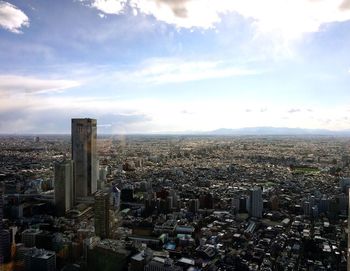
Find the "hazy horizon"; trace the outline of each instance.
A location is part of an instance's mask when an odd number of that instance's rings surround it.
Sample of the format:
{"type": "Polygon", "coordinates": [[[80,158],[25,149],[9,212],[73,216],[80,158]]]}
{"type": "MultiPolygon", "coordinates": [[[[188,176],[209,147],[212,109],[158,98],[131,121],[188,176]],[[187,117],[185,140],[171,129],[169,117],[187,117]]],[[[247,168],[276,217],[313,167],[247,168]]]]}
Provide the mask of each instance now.
{"type": "Polygon", "coordinates": [[[279,127],[341,131],[350,129],[350,90],[350,57],[348,48],[350,43],[350,6],[347,0],[301,1],[251,0],[244,1],[150,0],[136,0],[22,1],[0,1],[0,133],[13,134],[70,133],[70,119],[76,117],[89,117],[98,119],[100,134],[118,134],[177,133],[181,131],[192,131],[201,132],[224,128],[231,129],[250,127],[279,127]]]}
{"type": "MultiPolygon", "coordinates": [[[[295,128],[281,127],[245,127],[232,129],[228,128],[221,128],[209,131],[173,131],[155,132],[133,133],[115,133],[99,132],[98,125],[97,126],[98,136],[201,136],[208,137],[215,136],[285,136],[322,136],[331,136],[350,137],[350,130],[337,130],[315,129],[306,129],[294,127],[295,128]]],[[[71,131],[66,131],[59,133],[13,133],[0,133],[0,136],[71,136],[71,131]]]]}

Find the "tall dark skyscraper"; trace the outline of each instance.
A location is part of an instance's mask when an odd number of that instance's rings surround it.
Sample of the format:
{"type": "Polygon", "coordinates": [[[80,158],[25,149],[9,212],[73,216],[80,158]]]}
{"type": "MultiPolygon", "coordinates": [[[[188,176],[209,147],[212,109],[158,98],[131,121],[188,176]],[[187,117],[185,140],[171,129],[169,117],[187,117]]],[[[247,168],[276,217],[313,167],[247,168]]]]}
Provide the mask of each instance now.
{"type": "Polygon", "coordinates": [[[249,212],[252,217],[260,218],[262,217],[263,207],[262,189],[259,187],[254,187],[250,192],[250,208],[249,212]]]}
{"type": "Polygon", "coordinates": [[[56,163],[54,166],[54,178],[55,184],[54,182],[55,192],[55,200],[56,210],[58,215],[65,215],[65,213],[73,207],[74,199],[74,193],[73,186],[74,182],[73,173],[73,161],[69,160],[64,162],[56,163]]]}
{"type": "Polygon", "coordinates": [[[349,203],[348,208],[348,228],[347,226],[348,233],[347,238],[348,236],[348,244],[347,249],[348,247],[347,254],[347,270],[349,271],[350,269],[350,189],[348,192],[349,199],[348,200],[349,203]]]}
{"type": "Polygon", "coordinates": [[[109,219],[110,197],[109,193],[104,192],[102,191],[98,191],[95,195],[94,215],[95,223],[95,234],[103,239],[109,237],[109,223],[110,223],[109,219]]]}
{"type": "Polygon", "coordinates": [[[1,183],[0,185],[0,230],[4,229],[3,228],[2,219],[3,221],[3,188],[1,183]]]}
{"type": "Polygon", "coordinates": [[[4,249],[2,245],[3,241],[2,239],[1,241],[1,235],[3,228],[3,195],[3,189],[1,183],[0,186],[0,269],[1,271],[4,260],[4,249]]]}
{"type": "Polygon", "coordinates": [[[0,185],[0,270],[2,270],[2,266],[4,262],[6,262],[10,260],[10,235],[9,231],[4,229],[3,226],[3,209],[4,203],[3,192],[3,188],[1,183],[0,185]]]}
{"type": "Polygon", "coordinates": [[[97,148],[96,144],[97,138],[97,134],[96,119],[83,118],[85,119],[72,119],[71,135],[72,149],[72,159],[74,162],[74,176],[75,184],[74,188],[75,192],[75,198],[91,196],[97,189],[97,175],[98,173],[97,168],[98,164],[97,157],[97,148]]]}

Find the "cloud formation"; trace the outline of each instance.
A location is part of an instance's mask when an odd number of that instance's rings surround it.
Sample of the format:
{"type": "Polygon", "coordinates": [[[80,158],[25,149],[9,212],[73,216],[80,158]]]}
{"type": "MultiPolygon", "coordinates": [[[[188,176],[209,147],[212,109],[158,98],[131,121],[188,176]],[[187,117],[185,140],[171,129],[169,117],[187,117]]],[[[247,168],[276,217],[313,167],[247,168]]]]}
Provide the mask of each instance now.
{"type": "Polygon", "coordinates": [[[38,94],[42,93],[63,91],[62,90],[79,86],[81,83],[77,81],[72,80],[42,79],[35,77],[24,76],[16,75],[0,75],[0,91],[2,95],[8,95],[14,93],[38,94]]]}
{"type": "Polygon", "coordinates": [[[128,80],[132,77],[133,82],[138,81],[143,83],[158,84],[181,83],[186,82],[212,79],[254,75],[259,73],[258,71],[252,70],[242,67],[236,67],[222,61],[195,61],[170,58],[166,59],[154,59],[144,63],[132,71],[121,71],[116,73],[117,80],[128,80]]]}
{"type": "Polygon", "coordinates": [[[5,29],[14,33],[21,33],[21,28],[24,27],[28,27],[29,25],[29,19],[26,14],[15,6],[9,3],[4,1],[0,1],[0,27],[5,29]]]}
{"type": "Polygon", "coordinates": [[[340,8],[344,10],[349,10],[350,8],[350,0],[344,0],[341,5],[340,8]]]}
{"type": "Polygon", "coordinates": [[[125,12],[128,8],[137,12],[153,16],[158,20],[171,24],[181,28],[189,28],[196,27],[206,29],[215,28],[215,24],[222,20],[222,15],[230,13],[239,15],[246,19],[251,21],[258,31],[264,33],[277,33],[287,39],[295,39],[306,33],[315,32],[319,30],[322,25],[333,22],[340,22],[350,20],[350,4],[349,0],[325,0],[321,1],[299,0],[292,1],[284,0],[268,0],[264,1],[256,0],[247,0],[243,1],[237,0],[149,0],[92,0],[91,6],[107,14],[119,14],[125,12]]]}
{"type": "Polygon", "coordinates": [[[107,0],[109,1],[103,0],[94,0],[91,5],[92,7],[96,8],[101,11],[107,14],[117,14],[122,13],[125,7],[127,1],[123,0],[107,0]]]}
{"type": "Polygon", "coordinates": [[[292,114],[295,113],[301,112],[301,109],[295,108],[291,108],[293,109],[288,110],[288,113],[292,114]]]}

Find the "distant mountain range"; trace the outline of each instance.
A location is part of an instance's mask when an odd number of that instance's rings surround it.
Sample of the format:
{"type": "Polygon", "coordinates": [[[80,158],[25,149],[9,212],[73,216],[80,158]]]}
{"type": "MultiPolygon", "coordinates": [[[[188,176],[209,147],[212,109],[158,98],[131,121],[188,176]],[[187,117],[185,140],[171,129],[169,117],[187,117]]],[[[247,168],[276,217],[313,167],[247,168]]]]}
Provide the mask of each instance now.
{"type": "Polygon", "coordinates": [[[211,131],[199,133],[199,134],[214,135],[317,135],[338,136],[350,136],[350,130],[345,130],[335,131],[323,129],[308,129],[298,128],[276,127],[249,127],[245,128],[232,129],[222,128],[211,131]]]}

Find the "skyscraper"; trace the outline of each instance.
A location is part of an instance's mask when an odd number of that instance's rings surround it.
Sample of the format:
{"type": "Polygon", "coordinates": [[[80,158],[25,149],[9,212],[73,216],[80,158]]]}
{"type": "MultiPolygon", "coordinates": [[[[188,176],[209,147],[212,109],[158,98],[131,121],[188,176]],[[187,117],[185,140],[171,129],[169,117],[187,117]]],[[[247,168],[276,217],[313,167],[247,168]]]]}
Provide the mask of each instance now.
{"type": "Polygon", "coordinates": [[[1,270],[3,263],[9,261],[10,259],[10,235],[9,231],[4,229],[3,226],[3,188],[1,184],[0,185],[0,270],[1,270]]]}
{"type": "Polygon", "coordinates": [[[75,192],[75,198],[80,197],[84,197],[91,196],[97,189],[97,173],[98,175],[97,167],[98,163],[97,158],[97,149],[96,145],[97,137],[96,119],[84,118],[86,119],[72,119],[71,135],[72,147],[72,159],[74,162],[74,174],[75,184],[74,188],[75,192]]]}
{"type": "Polygon", "coordinates": [[[263,207],[262,189],[259,187],[255,187],[250,191],[250,195],[249,200],[250,200],[249,213],[252,217],[260,218],[262,217],[263,207]]]}
{"type": "Polygon", "coordinates": [[[103,239],[109,237],[109,223],[110,223],[109,219],[110,197],[109,193],[101,191],[98,191],[95,195],[94,215],[95,223],[95,234],[103,239]]]}
{"type": "Polygon", "coordinates": [[[55,252],[51,251],[47,251],[43,249],[37,249],[36,248],[29,250],[25,255],[25,270],[28,271],[55,271],[56,269],[56,256],[55,252]]]}
{"type": "Polygon", "coordinates": [[[348,237],[347,256],[347,270],[349,271],[350,269],[350,189],[348,192],[349,199],[347,200],[349,200],[348,211],[348,228],[347,226],[348,233],[347,237],[348,237]]]}
{"type": "Polygon", "coordinates": [[[4,229],[3,228],[3,221],[2,223],[3,217],[3,188],[1,183],[0,186],[0,230],[4,229]]]}
{"type": "Polygon", "coordinates": [[[73,169],[73,161],[63,161],[65,162],[56,163],[54,166],[54,177],[55,199],[55,203],[57,214],[61,216],[66,214],[65,213],[73,207],[74,199],[74,193],[73,186],[74,182],[73,169]]]}
{"type": "MultiPolygon", "coordinates": [[[[0,235],[3,229],[3,196],[3,189],[1,183],[0,186],[0,235]]],[[[1,271],[4,260],[4,249],[2,245],[2,241],[0,238],[0,269],[1,271]]],[[[1,239],[1,234],[0,237],[1,239]]]]}

